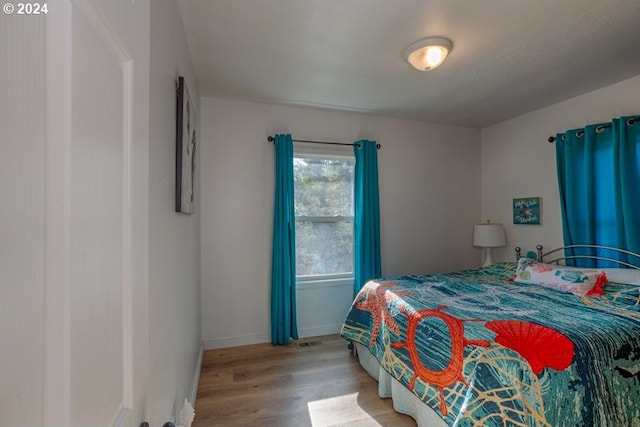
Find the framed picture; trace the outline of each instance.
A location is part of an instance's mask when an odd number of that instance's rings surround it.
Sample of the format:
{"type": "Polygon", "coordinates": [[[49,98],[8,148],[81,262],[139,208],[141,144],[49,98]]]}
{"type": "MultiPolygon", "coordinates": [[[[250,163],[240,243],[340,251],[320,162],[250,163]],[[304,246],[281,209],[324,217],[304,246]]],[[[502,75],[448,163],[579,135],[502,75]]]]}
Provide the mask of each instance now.
{"type": "Polygon", "coordinates": [[[194,212],[194,193],[196,134],[197,124],[196,112],[192,102],[190,93],[183,77],[178,77],[176,84],[176,97],[177,101],[176,118],[176,180],[175,203],[175,211],[190,214],[194,212]]]}
{"type": "Polygon", "coordinates": [[[528,198],[513,198],[513,223],[517,224],[541,225],[541,197],[530,197],[528,198]]]}

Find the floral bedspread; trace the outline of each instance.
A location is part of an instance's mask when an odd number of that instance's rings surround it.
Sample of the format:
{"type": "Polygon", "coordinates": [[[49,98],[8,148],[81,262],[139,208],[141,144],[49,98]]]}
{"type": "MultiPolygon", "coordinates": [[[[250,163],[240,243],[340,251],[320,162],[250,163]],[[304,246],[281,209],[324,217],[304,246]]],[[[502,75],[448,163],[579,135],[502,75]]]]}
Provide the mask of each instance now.
{"type": "Polygon", "coordinates": [[[494,266],[454,273],[396,277],[369,282],[354,300],[341,331],[344,338],[367,346],[383,368],[434,410],[451,426],[640,426],[640,286],[608,283],[603,296],[582,297],[539,286],[509,282],[516,268],[516,263],[503,263],[494,266]]]}

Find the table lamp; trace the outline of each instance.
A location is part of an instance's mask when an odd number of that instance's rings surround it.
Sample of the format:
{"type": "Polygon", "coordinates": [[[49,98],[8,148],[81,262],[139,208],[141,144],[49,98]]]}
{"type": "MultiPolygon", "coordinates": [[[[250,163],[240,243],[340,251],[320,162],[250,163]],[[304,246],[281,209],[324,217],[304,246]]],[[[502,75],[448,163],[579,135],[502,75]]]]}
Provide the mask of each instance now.
{"type": "Polygon", "coordinates": [[[488,222],[474,225],[473,244],[474,246],[484,248],[485,250],[485,258],[483,267],[494,264],[491,258],[491,248],[506,246],[506,238],[504,229],[502,224],[488,222]]]}

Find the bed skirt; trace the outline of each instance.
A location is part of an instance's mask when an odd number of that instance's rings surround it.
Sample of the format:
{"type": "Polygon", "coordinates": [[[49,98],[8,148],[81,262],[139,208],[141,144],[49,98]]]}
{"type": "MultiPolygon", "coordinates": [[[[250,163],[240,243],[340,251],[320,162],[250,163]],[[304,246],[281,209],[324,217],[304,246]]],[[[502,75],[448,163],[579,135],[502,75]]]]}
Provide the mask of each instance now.
{"type": "Polygon", "coordinates": [[[447,424],[430,408],[424,404],[421,400],[383,369],[368,348],[354,341],[356,353],[360,364],[368,374],[378,381],[378,395],[382,398],[392,398],[394,411],[411,416],[416,422],[418,427],[447,427],[447,424]]]}

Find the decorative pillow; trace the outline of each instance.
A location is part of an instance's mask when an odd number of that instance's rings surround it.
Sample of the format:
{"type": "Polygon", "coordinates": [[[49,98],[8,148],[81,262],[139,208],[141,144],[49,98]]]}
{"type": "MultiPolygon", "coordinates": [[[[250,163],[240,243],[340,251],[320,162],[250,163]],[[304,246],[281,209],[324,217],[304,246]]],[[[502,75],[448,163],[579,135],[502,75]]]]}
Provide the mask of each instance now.
{"type": "Polygon", "coordinates": [[[561,291],[581,296],[588,295],[603,295],[603,288],[607,281],[607,277],[603,270],[589,269],[581,269],[571,268],[559,265],[551,265],[537,262],[528,258],[522,258],[519,260],[514,281],[518,283],[536,284],[541,286],[553,288],[561,291]]]}

